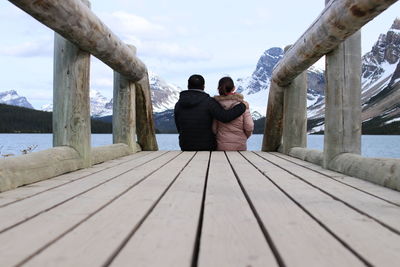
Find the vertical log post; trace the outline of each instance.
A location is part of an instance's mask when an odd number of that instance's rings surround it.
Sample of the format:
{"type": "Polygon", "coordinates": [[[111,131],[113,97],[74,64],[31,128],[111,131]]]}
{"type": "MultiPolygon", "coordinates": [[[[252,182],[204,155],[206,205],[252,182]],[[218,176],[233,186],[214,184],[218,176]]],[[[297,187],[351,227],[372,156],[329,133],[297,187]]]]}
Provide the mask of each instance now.
{"type": "MultiPolygon", "coordinates": [[[[87,167],[91,166],[91,136],[90,113],[89,81],[90,69],[90,54],[80,49],[75,45],[55,32],[54,63],[53,100],[53,146],[68,146],[74,148],[79,154],[82,160],[82,167],[87,167]]],[[[86,5],[91,6],[88,0],[82,0],[86,5]]]]}
{"type": "Polygon", "coordinates": [[[277,151],[280,146],[282,141],[283,123],[283,112],[284,92],[285,88],[278,85],[275,81],[271,80],[268,101],[267,110],[267,114],[265,124],[262,146],[262,151],[277,151]]]}
{"type": "MultiPolygon", "coordinates": [[[[361,32],[358,31],[341,44],[334,50],[326,55],[326,89],[325,126],[324,149],[324,158],[323,167],[328,168],[331,161],[337,156],[342,153],[351,153],[360,154],[361,150],[361,32]]],[[[330,2],[326,0],[326,3],[330,2]]]]}
{"type": "MultiPolygon", "coordinates": [[[[132,153],[135,153],[137,149],[136,146],[136,109],[135,84],[130,80],[114,70],[114,78],[113,101],[113,118],[112,122],[113,126],[113,144],[122,143],[127,144],[132,153]]],[[[137,49],[133,46],[129,46],[135,53],[137,49]]]]}
{"type": "Polygon", "coordinates": [[[146,67],[146,69],[143,78],[135,83],[136,91],[136,121],[137,139],[140,146],[143,151],[154,151],[158,150],[158,146],[156,138],[154,121],[153,118],[153,111],[151,97],[151,92],[148,71],[146,67]]]}
{"type": "MultiPolygon", "coordinates": [[[[282,148],[282,153],[288,154],[291,148],[296,147],[307,147],[307,72],[306,70],[294,79],[290,85],[285,88],[284,95],[283,118],[282,148]]],[[[286,52],[292,46],[287,46],[285,49],[286,52]]]]}
{"type": "Polygon", "coordinates": [[[148,74],[147,69],[144,77],[139,81],[135,83],[136,87],[136,112],[137,130],[137,134],[138,142],[141,147],[143,151],[154,151],[158,150],[158,146],[155,133],[155,127],[153,118],[153,114],[151,98],[151,94],[148,74]]]}

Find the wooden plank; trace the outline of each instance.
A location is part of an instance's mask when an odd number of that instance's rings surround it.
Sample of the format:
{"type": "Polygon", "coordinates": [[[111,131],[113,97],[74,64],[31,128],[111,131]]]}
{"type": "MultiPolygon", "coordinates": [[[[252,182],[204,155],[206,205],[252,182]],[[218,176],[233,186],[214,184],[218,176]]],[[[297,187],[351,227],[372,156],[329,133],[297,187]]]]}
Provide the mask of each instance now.
{"type": "Polygon", "coordinates": [[[152,152],[141,152],[113,160],[100,164],[95,165],[89,168],[82,169],[77,171],[61,175],[53,178],[17,188],[13,190],[0,193],[0,208],[15,202],[23,199],[28,198],[41,193],[63,185],[83,178],[91,174],[94,174],[104,170],[130,161],[146,155],[152,152]]]}
{"type": "Polygon", "coordinates": [[[277,262],[255,217],[241,190],[232,170],[228,162],[224,152],[213,152],[211,157],[208,177],[206,198],[205,199],[203,224],[201,234],[199,258],[198,266],[277,266],[277,262]]]}
{"type": "Polygon", "coordinates": [[[270,154],[262,154],[262,157],[277,164],[282,168],[292,173],[323,191],[332,196],[337,198],[350,206],[366,214],[392,228],[397,230],[400,234],[400,207],[389,203],[365,193],[337,182],[336,180],[328,179],[324,176],[318,173],[285,160],[270,154]]]}
{"type": "MultiPolygon", "coordinates": [[[[132,162],[130,162],[114,168],[106,170],[98,174],[91,175],[85,178],[54,189],[33,197],[2,208],[0,208],[0,228],[0,233],[9,228],[39,214],[52,208],[79,195],[88,190],[90,190],[101,184],[113,179],[123,173],[135,168],[135,167],[152,160],[145,158],[140,158],[132,162]]],[[[161,155],[166,152],[155,152],[152,156],[153,159],[161,155]]]]}
{"type": "MultiPolygon", "coordinates": [[[[193,157],[196,152],[187,152],[180,155],[171,162],[159,169],[145,180],[125,193],[120,197],[90,218],[85,221],[72,231],[63,237],[51,246],[27,262],[27,266],[104,266],[109,259],[130,236],[141,224],[143,219],[150,213],[168,187],[174,180],[185,166],[193,157]]],[[[58,212],[67,215],[76,213],[68,209],[59,209],[58,212]]],[[[87,198],[90,200],[91,196],[83,195],[80,202],[87,198]]],[[[132,260],[122,264],[132,266],[132,260]]],[[[135,176],[130,175],[130,180],[135,176]]],[[[177,154],[180,152],[173,152],[177,154]]]]}
{"type": "MultiPolygon", "coordinates": [[[[28,221],[0,234],[0,266],[12,266],[24,262],[54,243],[68,233],[76,228],[113,202],[118,200],[124,196],[124,194],[136,186],[141,181],[175,158],[181,152],[170,152],[165,155],[129,171],[121,174],[116,178],[64,203],[37,216],[28,221]]],[[[113,227],[117,227],[123,222],[129,223],[129,221],[116,221],[114,217],[110,217],[106,225],[102,224],[102,229],[96,233],[98,234],[102,232],[106,233],[113,227]]],[[[124,207],[124,211],[113,209],[115,213],[122,213],[132,208],[134,202],[130,202],[124,207]]],[[[72,249],[84,249],[83,245],[79,244],[72,249]]],[[[57,256],[62,258],[70,254],[65,252],[57,256]]],[[[89,247],[95,245],[89,241],[89,247]]],[[[111,242],[112,236],[106,242],[111,242]]],[[[164,167],[163,174],[167,173],[164,167]]],[[[105,244],[97,244],[101,246],[105,244]]]]}
{"type": "MultiPolygon", "coordinates": [[[[339,201],[322,192],[299,179],[282,169],[261,158],[254,153],[244,155],[289,196],[297,202],[301,207],[318,221],[324,227],[364,259],[371,265],[382,266],[395,266],[400,260],[400,236],[396,234],[367,216],[363,215],[339,201]]],[[[266,155],[269,153],[260,153],[260,155],[266,155]]]]}
{"type": "Polygon", "coordinates": [[[337,172],[325,169],[318,165],[305,161],[279,153],[271,153],[274,155],[278,156],[296,164],[317,172],[332,179],[336,180],[347,185],[379,198],[397,205],[400,205],[400,192],[381,186],[375,184],[365,180],[353,177],[337,172]]]}
{"type": "Polygon", "coordinates": [[[198,152],[194,158],[182,172],[179,177],[142,225],[118,255],[110,266],[129,266],[133,263],[137,266],[145,267],[148,266],[191,266],[192,257],[193,253],[200,213],[203,193],[210,152],[198,152]]]}
{"type": "MultiPolygon", "coordinates": [[[[366,266],[353,253],[346,248],[323,228],[311,217],[307,214],[295,203],[244,158],[239,154],[235,152],[227,152],[230,161],[241,182],[270,236],[276,248],[282,257],[286,266],[366,266]]],[[[250,152],[240,152],[245,155],[252,153],[250,152]]],[[[259,161],[263,161],[260,157],[259,161]]]]}
{"type": "Polygon", "coordinates": [[[24,0],[8,0],[23,10],[39,21],[52,29],[82,49],[92,54],[116,71],[126,76],[133,81],[138,81],[143,77],[145,70],[145,66],[133,53],[129,47],[125,44],[80,0],[59,1],[47,0],[36,1],[24,0]]]}

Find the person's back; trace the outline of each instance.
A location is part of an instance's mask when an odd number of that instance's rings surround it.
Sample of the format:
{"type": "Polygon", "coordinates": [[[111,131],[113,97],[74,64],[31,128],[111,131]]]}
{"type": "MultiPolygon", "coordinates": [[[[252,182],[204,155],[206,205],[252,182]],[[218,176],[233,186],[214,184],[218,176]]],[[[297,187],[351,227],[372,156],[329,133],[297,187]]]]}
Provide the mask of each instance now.
{"type": "MultiPolygon", "coordinates": [[[[247,109],[244,113],[233,121],[226,123],[215,120],[213,124],[213,132],[216,133],[217,146],[217,150],[228,151],[240,151],[247,150],[247,140],[251,135],[254,128],[254,124],[249,109],[247,109]]],[[[226,109],[229,109],[242,102],[244,97],[240,94],[234,93],[234,88],[233,80],[229,77],[225,77],[220,80],[218,88],[221,95],[213,97],[226,109]]]]}
{"type": "Polygon", "coordinates": [[[212,130],[212,123],[215,118],[227,122],[236,118],[242,114],[246,108],[244,104],[236,106],[231,110],[226,110],[221,107],[215,99],[211,98],[208,94],[204,92],[204,79],[199,75],[193,75],[189,78],[188,85],[189,90],[180,92],[180,100],[176,103],[174,113],[176,126],[179,133],[179,145],[183,151],[210,151],[216,149],[216,142],[215,135],[212,130]]]}

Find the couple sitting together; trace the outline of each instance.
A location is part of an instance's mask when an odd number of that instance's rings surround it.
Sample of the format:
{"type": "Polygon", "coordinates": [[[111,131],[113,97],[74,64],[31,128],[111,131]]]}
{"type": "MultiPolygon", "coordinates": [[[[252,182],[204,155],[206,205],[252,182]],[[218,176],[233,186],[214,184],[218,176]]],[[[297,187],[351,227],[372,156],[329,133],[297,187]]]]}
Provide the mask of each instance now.
{"type": "Polygon", "coordinates": [[[188,81],[188,90],[182,91],[178,102],[176,103],[174,113],[176,126],[179,134],[179,144],[182,151],[211,151],[215,150],[230,151],[242,151],[247,149],[246,143],[253,131],[254,125],[249,109],[248,103],[243,100],[243,96],[235,92],[235,88],[233,80],[229,77],[225,77],[220,80],[218,86],[219,96],[211,97],[204,92],[205,84],[204,78],[200,75],[192,75],[188,81]]]}

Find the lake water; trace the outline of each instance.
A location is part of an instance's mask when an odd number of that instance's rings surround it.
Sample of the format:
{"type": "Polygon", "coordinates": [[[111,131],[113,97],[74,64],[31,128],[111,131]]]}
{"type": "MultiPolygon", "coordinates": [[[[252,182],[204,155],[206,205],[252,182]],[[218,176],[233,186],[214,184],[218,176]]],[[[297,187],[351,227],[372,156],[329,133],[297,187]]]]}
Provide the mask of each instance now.
{"type": "MultiPolygon", "coordinates": [[[[26,149],[31,146],[37,146],[34,151],[44,150],[52,147],[52,134],[0,134],[0,155],[11,154],[20,155],[22,150],[26,149]]],[[[368,157],[400,158],[400,136],[391,136],[385,135],[381,136],[373,135],[362,136],[362,155],[368,157]]],[[[178,135],[174,134],[158,134],[157,139],[160,150],[180,150],[178,143],[178,135]]],[[[92,146],[100,146],[112,144],[112,134],[92,134],[92,146]]],[[[323,135],[308,135],[308,148],[312,149],[323,150],[323,135]]],[[[248,150],[260,150],[262,142],[262,135],[252,135],[248,141],[248,150]]]]}

